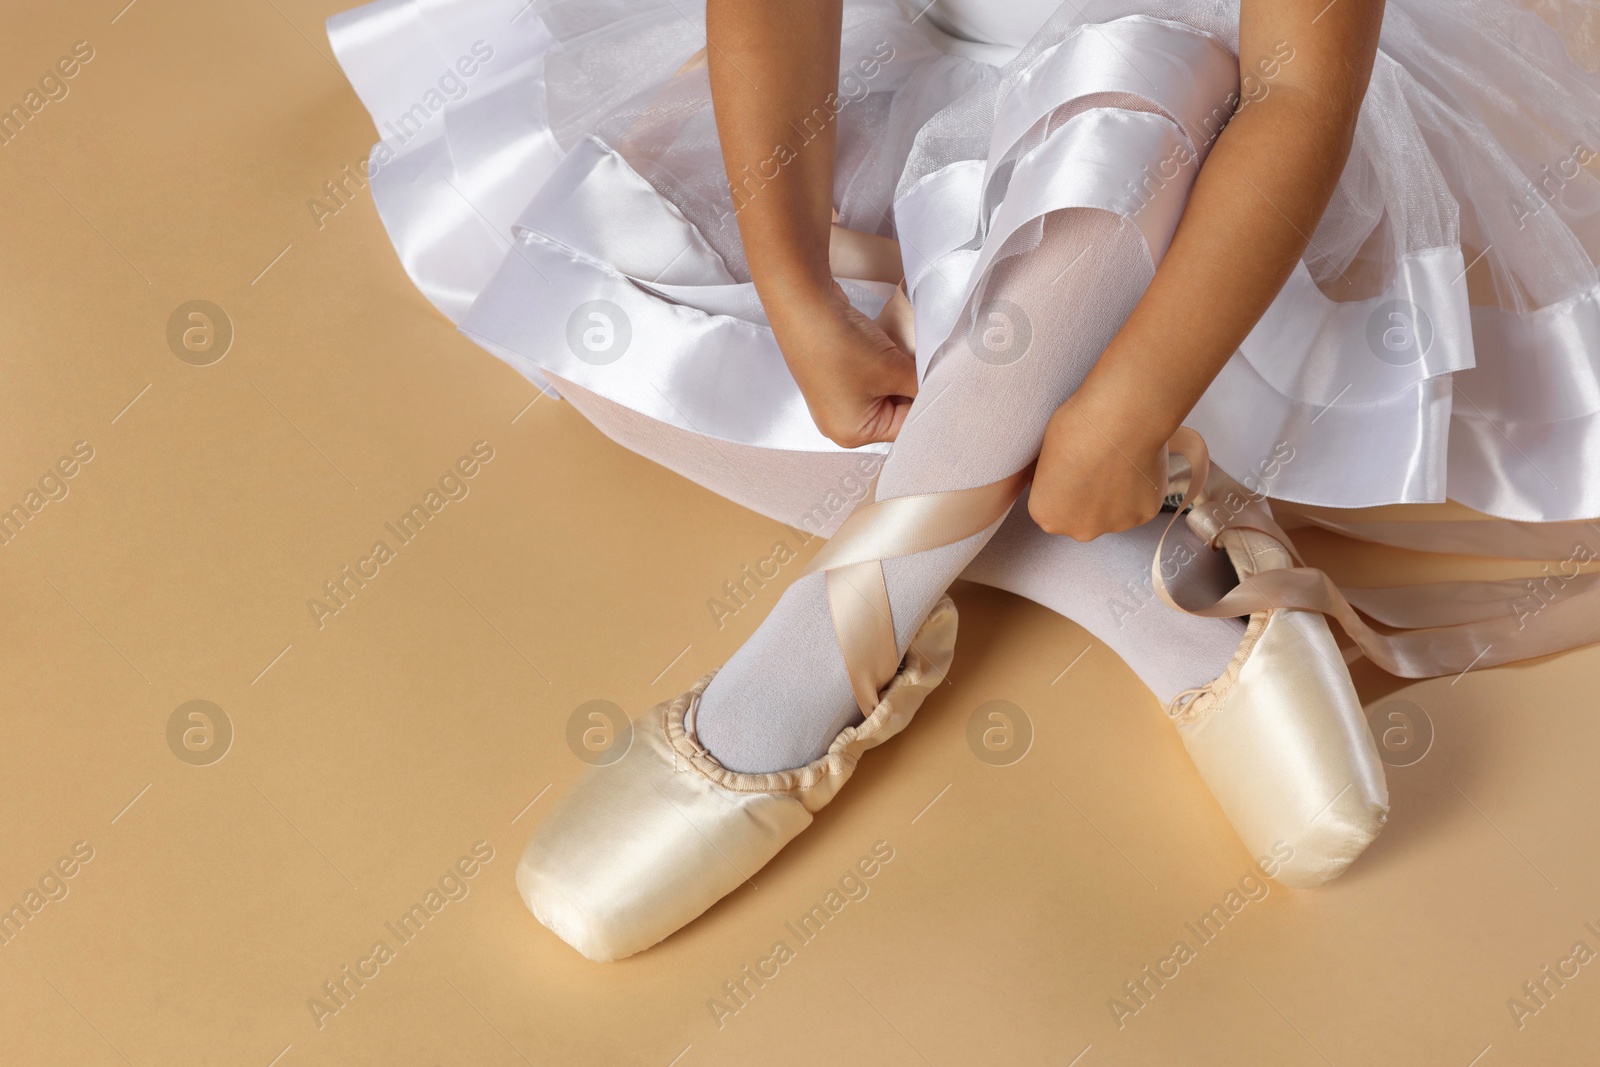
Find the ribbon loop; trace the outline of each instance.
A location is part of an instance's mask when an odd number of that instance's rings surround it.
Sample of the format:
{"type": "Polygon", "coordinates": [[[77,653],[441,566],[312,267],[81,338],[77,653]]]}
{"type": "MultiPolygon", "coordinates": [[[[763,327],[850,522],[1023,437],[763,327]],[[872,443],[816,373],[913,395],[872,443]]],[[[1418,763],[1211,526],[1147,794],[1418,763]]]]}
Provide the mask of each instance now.
{"type": "Polygon", "coordinates": [[[1528,593],[1529,610],[1518,611],[1517,598],[1507,599],[1504,612],[1486,611],[1484,600],[1507,592],[1507,582],[1449,582],[1400,587],[1349,590],[1352,597],[1394,621],[1427,619],[1429,624],[1382,633],[1372,627],[1337,584],[1324,571],[1303,565],[1288,535],[1276,524],[1264,499],[1246,491],[1225,474],[1211,470],[1204,440],[1185,426],[1168,446],[1187,460],[1192,470],[1182,505],[1163,533],[1151,570],[1157,595],[1171,607],[1200,617],[1232,617],[1272,610],[1311,610],[1335,619],[1364,655],[1392,675],[1413,678],[1434,677],[1553,653],[1600,641],[1600,582],[1574,571],[1556,576],[1548,596],[1528,593]],[[1242,574],[1240,584],[1211,604],[1195,609],[1178,603],[1169,592],[1161,567],[1167,535],[1190,504],[1189,524],[1213,545],[1228,531],[1250,531],[1270,538],[1299,565],[1242,574]]]}

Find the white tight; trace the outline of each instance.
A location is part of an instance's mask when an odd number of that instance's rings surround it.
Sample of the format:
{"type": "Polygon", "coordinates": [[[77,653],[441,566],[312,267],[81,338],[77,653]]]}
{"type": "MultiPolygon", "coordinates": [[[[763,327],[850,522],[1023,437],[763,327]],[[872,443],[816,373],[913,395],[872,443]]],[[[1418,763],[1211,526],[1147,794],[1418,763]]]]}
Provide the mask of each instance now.
{"type": "MultiPolygon", "coordinates": [[[[1104,212],[1073,209],[1044,218],[1036,248],[999,259],[967,320],[935,354],[909,416],[884,465],[877,492],[878,499],[975,487],[1009,476],[1036,458],[1050,414],[1077,388],[1146,288],[1153,272],[1138,228],[1104,212]]],[[[706,690],[696,721],[700,742],[727,767],[736,771],[761,772],[800,766],[823,754],[838,732],[860,718],[834,633],[821,573],[791,584],[757,632],[734,655],[706,690]]],[[[1062,611],[1116,648],[1163,700],[1218,675],[1234,653],[1243,628],[1232,620],[1199,620],[1180,615],[1156,601],[1136,601],[1130,592],[1145,584],[1154,544],[1147,529],[1085,545],[1044,535],[1016,512],[1006,525],[1007,550],[1025,566],[1061,566],[1062,611]]],[[[992,529],[960,542],[883,563],[898,645],[902,652],[932,606],[996,532],[992,529]]]]}

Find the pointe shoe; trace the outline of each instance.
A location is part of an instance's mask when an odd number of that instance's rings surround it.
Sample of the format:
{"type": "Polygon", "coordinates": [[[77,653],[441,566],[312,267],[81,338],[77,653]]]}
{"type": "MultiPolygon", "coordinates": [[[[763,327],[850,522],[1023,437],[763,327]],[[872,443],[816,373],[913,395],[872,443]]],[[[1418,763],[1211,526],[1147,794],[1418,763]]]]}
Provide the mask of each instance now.
{"type": "Polygon", "coordinates": [[[927,695],[944,677],[953,655],[958,613],[948,596],[940,597],[901,657],[880,561],[943,546],[998,526],[1026,483],[1030,471],[1024,470],[990,484],[957,491],[875,500],[859,505],[801,573],[823,572],[837,642],[863,721],[840,732],[822,757],[800,768],[763,774],[730,772],[699,744],[693,720],[710,675],[687,692],[635,719],[630,749],[615,764],[591,767],[538,827],[519,861],[516,880],[523,899],[537,919],[591,960],[612,961],[648,948],[693,920],[751,876],[805,828],[855,771],[860,754],[902,731],[927,695]]]}
{"type": "MultiPolygon", "coordinates": [[[[1323,614],[1303,609],[1273,608],[1251,612],[1242,643],[1224,673],[1208,685],[1180,694],[1167,709],[1188,752],[1236,832],[1268,877],[1291,888],[1314,888],[1338,877],[1371,844],[1387,821],[1389,799],[1383,767],[1344,659],[1323,614]]],[[[1244,587],[1271,571],[1297,567],[1294,553],[1261,500],[1214,468],[1198,462],[1202,485],[1189,491],[1195,505],[1188,513],[1188,525],[1205,541],[1226,551],[1244,587]]]]}
{"type": "Polygon", "coordinates": [[[654,707],[634,721],[631,748],[614,764],[590,767],[533,834],[522,855],[515,877],[521,896],[538,920],[587,958],[604,963],[638,953],[685,926],[749,878],[812,822],[813,813],[827,804],[854,773],[861,754],[904,730],[928,693],[942,681],[952,659],[957,626],[956,608],[947,595],[938,602],[919,630],[899,668],[863,722],[839,732],[824,756],[800,768],[765,774],[736,773],[725,768],[697,741],[693,720],[710,674],[684,694],[654,707]]]}

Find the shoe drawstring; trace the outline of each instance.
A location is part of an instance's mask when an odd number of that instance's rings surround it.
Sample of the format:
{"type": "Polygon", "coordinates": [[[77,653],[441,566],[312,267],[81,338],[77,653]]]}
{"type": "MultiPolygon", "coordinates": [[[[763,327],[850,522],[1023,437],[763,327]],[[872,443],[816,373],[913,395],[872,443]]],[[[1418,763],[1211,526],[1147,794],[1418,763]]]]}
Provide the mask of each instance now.
{"type": "Polygon", "coordinates": [[[1199,687],[1182,690],[1168,705],[1166,711],[1169,718],[1176,722],[1186,714],[1196,700],[1212,691],[1212,684],[1199,687]]]}

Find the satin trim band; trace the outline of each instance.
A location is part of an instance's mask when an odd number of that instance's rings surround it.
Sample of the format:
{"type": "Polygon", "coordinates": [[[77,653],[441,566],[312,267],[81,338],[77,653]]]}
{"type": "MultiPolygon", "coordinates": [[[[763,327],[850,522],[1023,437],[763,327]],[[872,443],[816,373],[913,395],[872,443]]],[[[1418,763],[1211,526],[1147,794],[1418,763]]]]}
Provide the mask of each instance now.
{"type": "MultiPolygon", "coordinates": [[[[1032,477],[1031,466],[990,484],[951,492],[920,494],[873,501],[857,507],[802,572],[801,576],[824,571],[830,610],[852,690],[863,715],[870,715],[879,702],[879,690],[897,674],[900,659],[881,560],[927,551],[964,540],[998,525],[1032,477]]],[[[876,495],[875,481],[868,495],[876,495]]]]}
{"type": "MultiPolygon", "coordinates": [[[[1183,501],[1164,532],[1152,564],[1152,579],[1159,599],[1174,608],[1201,617],[1229,617],[1285,609],[1313,610],[1336,619],[1365,656],[1391,674],[1412,678],[1432,677],[1538,657],[1600,641],[1600,575],[1563,572],[1539,587],[1548,597],[1528,591],[1529,581],[1445,582],[1399,587],[1341,590],[1324,571],[1303,565],[1289,537],[1274,520],[1266,502],[1211,466],[1205,442],[1186,426],[1172,439],[1168,449],[1189,461],[1190,477],[1183,501]],[[1166,539],[1174,525],[1191,504],[1190,526],[1215,544],[1224,530],[1255,530],[1282,544],[1300,566],[1257,573],[1208,606],[1190,607],[1179,603],[1168,590],[1162,570],[1166,539]],[[1395,633],[1379,633],[1360,616],[1363,611],[1384,625],[1403,627],[1395,633]],[[1531,601],[1518,611],[1518,600],[1531,601]]],[[[1430,523],[1415,525],[1471,527],[1490,523],[1430,523]]]]}
{"type": "MultiPolygon", "coordinates": [[[[428,299],[472,338],[541,385],[559,377],[662,424],[710,439],[784,452],[777,462],[830,463],[842,450],[814,429],[749,284],[736,282],[717,251],[731,234],[705,235],[661,190],[682,181],[632,168],[651,153],[622,135],[588,139],[637,92],[662,93],[640,135],[708,105],[697,16],[653,0],[576,15],[582,3],[532,8],[523,0],[380,0],[329,19],[328,41],[383,137],[370,162],[371,194],[405,269],[428,299]],[[617,305],[633,324],[633,352],[605,368],[571,355],[563,314],[599,298],[617,305]],[[404,118],[438,90],[437,75],[481,43],[493,47],[463,98],[450,100],[417,128],[404,118]],[[625,79],[592,84],[581,116],[571,102],[587,49],[636,47],[625,79]]],[[[1511,520],[1571,520],[1600,514],[1600,483],[1589,470],[1600,446],[1600,396],[1590,351],[1600,322],[1600,285],[1552,304],[1517,311],[1471,305],[1464,268],[1489,238],[1465,252],[1453,202],[1432,196],[1441,181],[1458,179],[1457,195],[1477,200],[1462,164],[1489,157],[1458,144],[1445,176],[1417,124],[1476,122],[1436,96],[1416,48],[1387,33],[1362,122],[1368,156],[1381,145],[1410,169],[1403,187],[1369,189],[1371,171],[1351,170],[1340,187],[1365,209],[1428,214],[1428,240],[1374,241],[1388,285],[1359,304],[1328,300],[1302,264],[1189,418],[1223,466],[1244,476],[1280,447],[1297,455],[1264,490],[1274,498],[1342,508],[1451,499],[1511,520]],[[1429,319],[1410,363],[1387,349],[1388,301],[1404,301],[1429,319]]],[[[883,27],[897,54],[873,82],[873,94],[910,87],[908,115],[989,84],[999,90],[981,147],[896,189],[892,217],[905,257],[923,367],[957,324],[984,250],[999,241],[996,207],[1050,189],[1016,179],[1027,158],[1071,122],[1131,95],[1147,102],[1133,110],[1166,123],[1201,156],[1238,88],[1233,17],[1192,19],[1175,5],[1140,3],[1089,5],[1007,75],[919,49],[917,26],[883,27]]],[[[1076,201],[1154,224],[1167,205],[1128,198],[1129,187],[1174,189],[1172,142],[1149,127],[1103,127],[1125,150],[1076,201]]],[[[1575,185],[1563,194],[1567,206],[1526,219],[1558,252],[1573,239],[1575,185]]],[[[909,314],[891,288],[857,304],[904,345],[909,314]]],[[[881,218],[883,191],[846,190],[850,220],[881,218]]],[[[1453,70],[1447,97],[1471,87],[1453,70]]]]}

